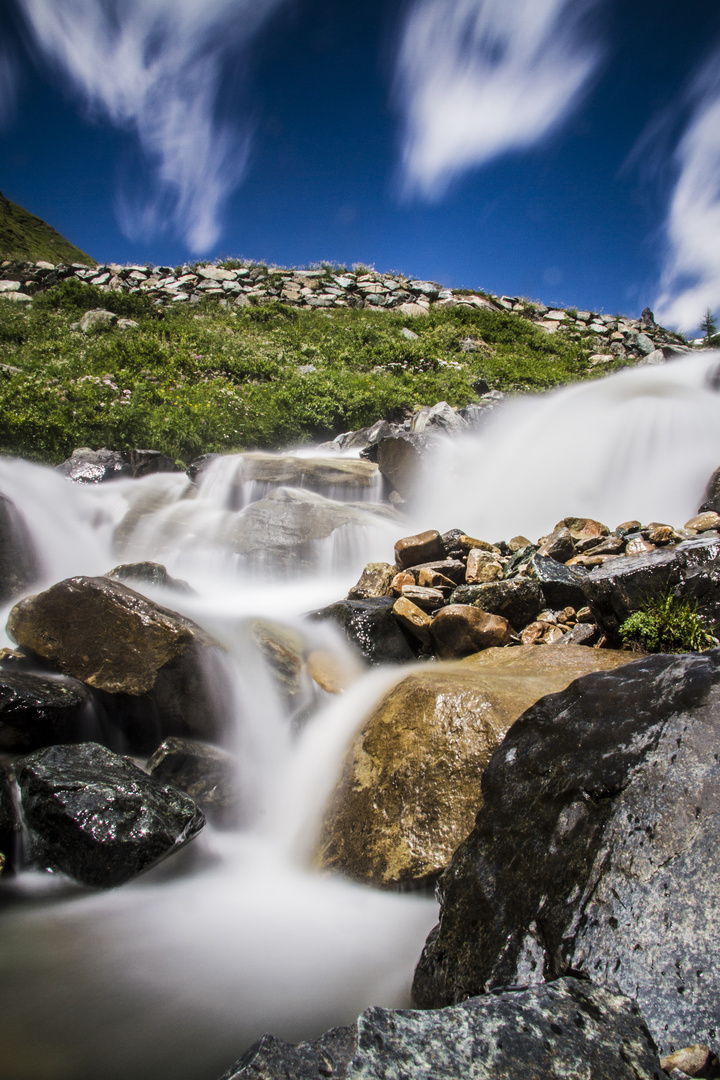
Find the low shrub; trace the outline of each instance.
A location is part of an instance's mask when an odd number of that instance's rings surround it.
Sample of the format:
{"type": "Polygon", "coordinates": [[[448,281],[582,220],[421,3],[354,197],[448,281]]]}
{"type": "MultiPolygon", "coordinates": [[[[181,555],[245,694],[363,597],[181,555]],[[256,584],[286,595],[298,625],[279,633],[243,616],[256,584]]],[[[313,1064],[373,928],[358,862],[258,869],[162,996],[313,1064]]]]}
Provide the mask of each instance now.
{"type": "Polygon", "coordinates": [[[620,636],[625,644],[639,648],[649,653],[666,652],[698,652],[718,645],[718,641],[712,634],[706,622],[691,601],[669,594],[663,597],[648,600],[641,610],[634,612],[624,621],[619,630],[620,636]]]}

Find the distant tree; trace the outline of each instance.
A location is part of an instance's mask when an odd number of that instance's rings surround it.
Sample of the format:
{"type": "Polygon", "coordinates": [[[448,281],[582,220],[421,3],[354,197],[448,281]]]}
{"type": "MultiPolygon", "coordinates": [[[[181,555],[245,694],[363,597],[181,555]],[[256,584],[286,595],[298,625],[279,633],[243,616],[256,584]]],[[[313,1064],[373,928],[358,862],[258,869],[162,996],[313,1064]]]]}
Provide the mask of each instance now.
{"type": "Polygon", "coordinates": [[[718,327],[717,318],[708,308],[701,322],[701,329],[705,334],[708,339],[712,338],[718,335],[719,331],[718,327]]]}

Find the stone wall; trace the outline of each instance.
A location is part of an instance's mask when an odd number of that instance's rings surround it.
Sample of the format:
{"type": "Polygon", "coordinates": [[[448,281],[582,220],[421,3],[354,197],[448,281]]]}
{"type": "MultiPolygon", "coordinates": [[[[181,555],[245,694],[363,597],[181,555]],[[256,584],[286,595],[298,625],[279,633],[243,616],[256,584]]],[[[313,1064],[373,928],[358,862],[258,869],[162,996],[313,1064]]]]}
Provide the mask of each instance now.
{"type": "Polygon", "coordinates": [[[26,263],[6,261],[0,263],[0,296],[19,302],[30,302],[34,294],[72,277],[104,289],[143,294],[148,292],[158,305],[199,303],[204,297],[215,297],[223,306],[238,307],[275,300],[293,306],[323,309],[342,308],[392,310],[408,316],[423,315],[435,307],[457,306],[511,312],[529,319],[548,333],[560,333],[577,336],[591,334],[589,343],[595,350],[590,362],[599,365],[623,356],[651,363],[662,363],[671,353],[688,348],[683,338],[656,325],[648,308],[640,320],[571,309],[554,309],[520,298],[444,288],[437,283],[366,270],[354,272],[336,272],[331,269],[286,269],[250,264],[228,269],[213,264],[178,267],[106,264],[91,268],[78,264],[53,266],[49,263],[26,263]]]}

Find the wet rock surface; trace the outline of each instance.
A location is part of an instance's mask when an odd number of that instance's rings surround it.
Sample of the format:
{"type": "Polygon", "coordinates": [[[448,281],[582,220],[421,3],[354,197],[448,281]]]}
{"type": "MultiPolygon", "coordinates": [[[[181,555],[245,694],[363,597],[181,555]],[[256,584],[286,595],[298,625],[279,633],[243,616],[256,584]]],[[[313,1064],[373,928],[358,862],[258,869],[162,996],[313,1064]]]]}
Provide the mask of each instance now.
{"type": "Polygon", "coordinates": [[[39,575],[39,568],[30,535],[23,519],[12,501],[0,494],[0,602],[4,602],[21,593],[32,585],[39,575]]]}
{"type": "Polygon", "coordinates": [[[61,673],[72,676],[98,691],[95,698],[105,709],[111,722],[117,722],[128,747],[148,752],[156,747],[165,735],[178,734],[214,739],[220,736],[222,720],[212,702],[204,664],[217,645],[207,633],[191,621],[154,603],[122,584],[103,577],[77,577],[64,580],[44,592],[19,602],[11,611],[7,626],[12,638],[61,673]]]}
{"type": "Polygon", "coordinates": [[[231,754],[215,746],[197,741],[173,737],[164,741],[147,762],[146,770],[160,784],[170,784],[189,795],[211,823],[227,827],[238,824],[240,815],[240,796],[238,782],[238,762],[231,754]]]}
{"type": "Polygon", "coordinates": [[[72,679],[54,679],[20,670],[0,670],[0,752],[26,753],[51,744],[83,741],[91,731],[92,719],[88,714],[90,695],[82,682],[72,679]]]}
{"type": "Polygon", "coordinates": [[[524,1076],[539,1080],[576,1080],[579,1076],[598,1080],[659,1080],[662,1075],[654,1045],[637,1007],[631,1001],[575,979],[566,978],[546,986],[475,998],[453,1008],[426,1011],[367,1009],[352,1027],[329,1033],[314,1043],[292,1046],[266,1035],[222,1080],[307,1080],[334,1075],[349,1080],[502,1080],[524,1076]]]}
{"type": "Polygon", "coordinates": [[[434,1008],[495,987],[553,979],[569,972],[584,972],[598,983],[634,996],[656,1041],[666,1050],[717,1039],[719,978],[716,963],[720,906],[715,857],[719,804],[718,728],[720,713],[720,652],[656,657],[638,661],[618,672],[587,675],[562,693],[542,699],[518,720],[484,773],[482,787],[485,802],[470,836],[458,849],[441,883],[441,925],[429,938],[415,975],[414,994],[419,1004],[434,1008]]]}
{"type": "Polygon", "coordinates": [[[343,600],[316,611],[310,617],[314,620],[332,620],[343,630],[347,638],[369,663],[403,663],[415,659],[415,652],[393,613],[394,600],[391,596],[361,600],[343,600]]]}
{"type": "Polygon", "coordinates": [[[204,815],[191,799],[174,787],[160,785],[130,761],[92,742],[74,746],[50,747],[21,759],[15,766],[23,817],[29,833],[31,861],[38,867],[61,871],[79,883],[96,888],[109,888],[125,883],[194,838],[204,825],[204,815]]]}
{"type": "Polygon", "coordinates": [[[612,668],[630,662],[630,654],[585,649],[541,650],[531,648],[490,649],[463,662],[436,664],[405,677],[388,693],[362,727],[347,757],[323,822],[316,858],[321,867],[337,869],[355,879],[383,886],[425,887],[448,863],[455,848],[467,836],[482,801],[480,779],[490,757],[518,716],[541,696],[561,690],[574,678],[589,671],[612,668]]]}

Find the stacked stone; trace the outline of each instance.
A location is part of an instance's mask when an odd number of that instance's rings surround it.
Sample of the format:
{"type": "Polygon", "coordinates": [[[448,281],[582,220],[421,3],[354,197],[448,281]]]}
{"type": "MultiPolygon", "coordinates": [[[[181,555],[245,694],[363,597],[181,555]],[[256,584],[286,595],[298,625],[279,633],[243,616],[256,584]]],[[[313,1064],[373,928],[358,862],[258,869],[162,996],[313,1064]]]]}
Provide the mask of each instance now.
{"type": "MultiPolygon", "coordinates": [[[[662,363],[674,352],[688,347],[682,338],[658,326],[648,308],[640,320],[571,309],[549,308],[518,297],[497,296],[483,292],[446,289],[437,283],[367,270],[336,272],[331,269],[288,269],[249,264],[228,269],[216,264],[175,267],[162,266],[105,264],[92,268],[77,264],[55,266],[46,262],[30,263],[7,260],[0,263],[0,296],[18,302],[30,302],[34,294],[47,290],[61,281],[74,278],[103,289],[150,295],[160,307],[174,303],[198,304],[204,297],[213,297],[228,308],[278,301],[291,306],[325,309],[342,308],[392,310],[411,316],[427,314],[432,307],[460,307],[509,312],[532,321],[548,333],[560,333],[590,341],[596,351],[591,357],[591,363],[599,366],[623,357],[650,363],[662,363]]],[[[467,348],[472,351],[474,344],[469,338],[467,348]]]]}

